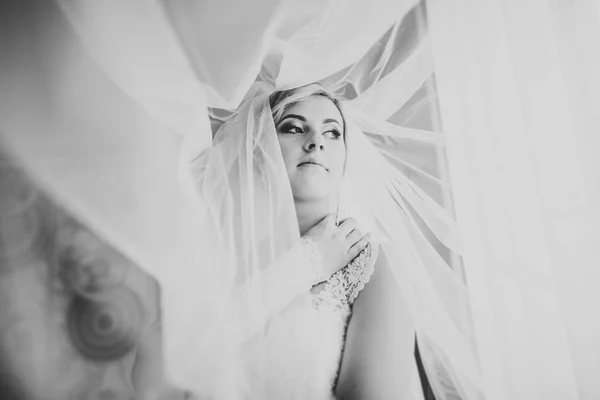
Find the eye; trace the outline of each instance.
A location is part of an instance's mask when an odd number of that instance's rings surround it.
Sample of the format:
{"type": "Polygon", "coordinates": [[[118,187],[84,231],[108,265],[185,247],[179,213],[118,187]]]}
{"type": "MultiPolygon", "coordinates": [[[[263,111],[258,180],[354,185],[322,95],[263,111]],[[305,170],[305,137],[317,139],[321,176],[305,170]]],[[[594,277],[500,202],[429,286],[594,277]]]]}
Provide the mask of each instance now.
{"type": "Polygon", "coordinates": [[[333,129],[325,132],[325,135],[331,139],[338,140],[341,138],[342,134],[337,130],[333,129]]]}
{"type": "Polygon", "coordinates": [[[298,134],[300,134],[304,132],[302,127],[291,124],[286,124],[281,127],[280,130],[281,133],[298,134]]]}

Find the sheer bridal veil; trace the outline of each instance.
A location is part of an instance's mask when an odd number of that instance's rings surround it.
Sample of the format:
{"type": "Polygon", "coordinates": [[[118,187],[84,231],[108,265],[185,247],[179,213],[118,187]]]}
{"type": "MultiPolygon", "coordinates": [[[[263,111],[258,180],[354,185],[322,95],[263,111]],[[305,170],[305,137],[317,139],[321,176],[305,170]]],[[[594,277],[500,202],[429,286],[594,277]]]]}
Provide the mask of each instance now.
{"type": "Polygon", "coordinates": [[[314,1],[298,3],[283,1],[164,2],[139,0],[122,2],[60,0],[63,11],[98,64],[126,92],[182,139],[181,178],[202,217],[187,260],[174,265],[147,268],[161,284],[166,367],[172,382],[194,392],[202,392],[215,381],[220,362],[234,356],[235,347],[260,331],[277,312],[278,299],[263,298],[266,292],[283,297],[295,289],[295,283],[277,279],[281,275],[293,276],[299,235],[294,206],[267,99],[273,91],[319,82],[343,99],[347,121],[347,168],[340,200],[340,213],[355,216],[375,232],[414,320],[421,357],[437,399],[482,399],[469,317],[466,290],[459,264],[460,242],[449,210],[449,185],[435,170],[415,159],[408,149],[420,149],[421,154],[440,155],[448,137],[434,130],[409,127],[413,114],[432,103],[433,66],[422,5],[415,0],[362,2],[314,1]]]}

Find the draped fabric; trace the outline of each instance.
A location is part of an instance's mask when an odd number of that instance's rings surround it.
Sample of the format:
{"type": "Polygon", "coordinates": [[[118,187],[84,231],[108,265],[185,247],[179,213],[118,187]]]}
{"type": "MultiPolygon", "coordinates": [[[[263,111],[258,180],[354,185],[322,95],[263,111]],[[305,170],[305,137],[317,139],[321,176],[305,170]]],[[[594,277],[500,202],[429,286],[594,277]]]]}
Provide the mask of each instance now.
{"type": "MultiPolygon", "coordinates": [[[[266,110],[265,96],[273,90],[319,81],[345,99],[353,127],[348,149],[356,164],[378,160],[371,171],[358,168],[349,180],[365,190],[347,194],[343,214],[360,216],[391,244],[408,243],[415,250],[395,272],[404,293],[413,293],[411,284],[420,283],[426,298],[411,298],[416,315],[433,308],[432,320],[420,320],[417,338],[424,367],[438,398],[445,398],[437,371],[468,371],[471,361],[460,360],[463,350],[446,353],[454,337],[474,348],[481,371],[481,389],[489,399],[594,399],[600,397],[597,379],[600,362],[600,325],[593,319],[600,260],[597,253],[598,200],[598,112],[600,85],[600,2],[596,0],[464,0],[449,2],[430,0],[416,8],[414,1],[383,2],[283,1],[238,2],[68,1],[58,2],[84,46],[105,74],[152,118],[174,133],[174,137],[159,136],[148,124],[130,125],[131,132],[103,132],[88,125],[80,133],[60,132],[61,144],[89,143],[78,147],[87,163],[69,161],[53,143],[46,125],[33,123],[33,114],[53,111],[41,107],[14,125],[18,116],[3,112],[2,126],[8,135],[33,130],[44,133],[9,139],[37,181],[104,238],[155,276],[162,286],[167,365],[174,382],[193,391],[198,384],[189,349],[211,338],[205,324],[211,299],[222,299],[212,283],[224,277],[211,273],[213,253],[202,250],[215,243],[216,216],[224,215],[208,211],[206,193],[220,193],[217,178],[240,179],[240,171],[257,171],[257,187],[262,187],[261,166],[271,165],[267,181],[279,182],[278,160],[265,164],[270,150],[268,119],[255,118],[266,110]],[[219,174],[218,164],[206,162],[226,149],[217,145],[236,138],[252,144],[257,130],[217,129],[230,118],[245,126],[267,126],[252,157],[223,153],[222,164],[229,158],[230,175],[219,174]],[[451,221],[432,199],[449,209],[453,198],[462,239],[462,267],[440,241],[457,250],[459,246],[451,221]],[[416,111],[439,100],[440,112],[426,127],[412,125],[416,111]],[[418,158],[436,159],[448,150],[450,179],[418,158]],[[189,197],[181,197],[174,175],[175,143],[186,142],[179,152],[180,174],[189,197]],[[441,314],[456,335],[435,335],[436,316],[441,314]],[[392,198],[378,214],[370,212],[382,196],[392,198]],[[110,166],[98,156],[99,151],[119,155],[110,166]],[[373,182],[369,179],[378,166],[390,173],[373,182]],[[378,223],[391,215],[409,227],[378,223]],[[127,188],[111,178],[126,172],[127,188]],[[213,176],[202,191],[197,179],[213,176]],[[463,268],[467,286],[461,287],[463,268]],[[423,24],[425,8],[429,27],[423,24]]],[[[257,257],[256,268],[270,269],[262,257],[277,259],[282,254],[241,247],[257,257]]],[[[77,80],[77,66],[62,65],[58,86],[77,80]]],[[[277,248],[284,249],[294,244],[293,219],[286,217],[289,224],[277,248]]],[[[249,325],[260,326],[258,317],[234,321],[246,335],[249,325]]],[[[284,189],[271,199],[280,203],[283,217],[289,192],[284,189]]],[[[214,197],[207,200],[218,211],[241,203],[221,203],[214,197]]],[[[114,103],[106,114],[96,120],[120,118],[114,103]]],[[[31,102],[13,97],[10,101],[30,111],[31,102]]],[[[32,81],[15,81],[27,92],[32,81]]],[[[70,93],[71,99],[84,99],[88,93],[70,93]]],[[[452,386],[460,386],[460,373],[453,375],[452,386]]],[[[248,221],[248,232],[264,228],[248,221]]],[[[247,185],[236,196],[251,194],[247,185]]],[[[65,50],[54,48],[58,59],[65,50]]]]}
{"type": "MultiPolygon", "coordinates": [[[[93,197],[69,189],[66,176],[54,175],[51,184],[93,226],[148,269],[162,286],[167,366],[175,382],[192,390],[201,390],[195,363],[200,362],[201,337],[216,333],[205,328],[211,303],[206,300],[236,293],[234,287],[212,286],[213,281],[242,276],[247,283],[254,277],[274,277],[256,281],[260,289],[272,288],[277,268],[294,248],[297,234],[289,191],[281,167],[266,98],[273,90],[319,81],[344,98],[350,124],[348,142],[349,168],[341,201],[343,215],[360,215],[360,221],[373,227],[385,245],[386,257],[396,260],[394,274],[417,321],[417,335],[423,363],[438,399],[449,398],[457,394],[466,399],[479,398],[477,362],[472,350],[467,296],[459,263],[448,249],[461,250],[455,227],[448,213],[450,193],[446,179],[433,168],[417,164],[406,149],[416,148],[433,158],[442,153],[447,136],[410,126],[411,116],[425,104],[430,104],[434,59],[443,91],[443,126],[459,138],[462,131],[453,126],[447,85],[454,78],[443,74],[456,66],[443,63],[452,45],[445,48],[437,2],[432,5],[435,35],[430,39],[422,19],[424,7],[413,1],[343,2],[303,2],[301,6],[284,1],[263,1],[252,5],[241,2],[87,2],[61,1],[62,9],[92,56],[109,77],[151,115],[183,139],[179,170],[196,209],[181,207],[186,201],[153,202],[150,174],[138,172],[148,180],[131,189],[139,198],[110,203],[114,207],[135,204],[124,221],[104,217],[112,212],[105,199],[116,188],[94,181],[94,170],[79,170],[83,181],[93,181],[100,186],[93,197]],[[238,253],[227,252],[226,245],[233,245],[238,253]],[[214,265],[230,266],[212,273],[214,265]],[[201,222],[196,218],[199,211],[206,212],[201,222]]],[[[469,261],[471,295],[479,299],[479,318],[485,318],[486,305],[480,296],[486,287],[477,278],[487,260],[469,261]]],[[[248,335],[268,317],[256,314],[233,320],[236,334],[248,335]]],[[[144,149],[161,147],[144,141],[143,135],[135,134],[138,143],[128,143],[131,149],[140,146],[134,161],[146,166],[152,165],[144,149]]],[[[488,355],[486,331],[479,331],[478,352],[488,355]]],[[[281,272],[289,278],[295,275],[294,263],[287,263],[281,272]]],[[[285,297],[284,285],[269,292],[276,298],[285,297]]],[[[220,310],[227,316],[232,303],[222,302],[220,310]]],[[[119,164],[110,169],[119,172],[119,164]]]]}
{"type": "MultiPolygon", "coordinates": [[[[199,264],[190,262],[152,271],[162,288],[167,370],[175,383],[198,393],[211,392],[227,362],[235,362],[236,347],[260,331],[294,293],[305,288],[296,250],[299,237],[290,189],[286,178],[267,100],[272,91],[319,81],[347,100],[347,170],[340,199],[341,214],[356,215],[376,232],[416,324],[421,357],[438,398],[479,398],[477,362],[472,349],[464,283],[433,247],[428,235],[450,249],[460,250],[456,229],[446,210],[407,176],[406,171],[427,178],[438,191],[447,191],[445,183],[401,158],[402,143],[416,141],[435,148],[444,142],[443,136],[385,122],[396,114],[427,81],[434,70],[421,8],[411,1],[309,3],[301,8],[286,2],[264,2],[245,7],[237,2],[213,4],[134,2],[122,7],[103,2],[61,2],[62,8],[97,61],[117,83],[151,113],[184,137],[181,161],[182,178],[205,217],[196,240],[199,264]],[[215,281],[209,294],[194,290],[195,281],[215,281]],[[194,303],[193,313],[185,309],[194,303]]],[[[257,359],[256,371],[264,368],[257,359]]]]}
{"type": "Polygon", "coordinates": [[[598,2],[537,0],[514,1],[479,0],[450,2],[428,1],[428,13],[444,131],[456,138],[448,146],[450,171],[453,183],[457,215],[465,245],[465,268],[472,306],[475,332],[485,391],[489,399],[594,399],[600,396],[597,380],[600,363],[599,325],[591,316],[600,300],[597,289],[600,261],[597,250],[598,204],[600,197],[598,183],[599,117],[600,19],[598,15],[598,2]]]}

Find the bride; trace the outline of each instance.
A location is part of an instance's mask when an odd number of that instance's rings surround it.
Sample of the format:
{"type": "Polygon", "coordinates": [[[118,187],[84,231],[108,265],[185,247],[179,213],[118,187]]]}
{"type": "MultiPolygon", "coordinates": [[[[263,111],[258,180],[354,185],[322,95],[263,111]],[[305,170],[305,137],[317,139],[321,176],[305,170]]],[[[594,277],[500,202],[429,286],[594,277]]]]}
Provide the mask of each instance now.
{"type": "MultiPolygon", "coordinates": [[[[344,351],[347,326],[351,316],[353,303],[361,301],[359,295],[377,268],[380,274],[389,270],[382,258],[378,258],[379,246],[369,234],[363,234],[354,218],[339,219],[340,191],[346,165],[353,162],[347,159],[346,144],[347,130],[341,103],[318,83],[275,93],[268,98],[283,162],[289,180],[301,238],[301,252],[297,256],[299,273],[281,278],[295,281],[275,283],[297,286],[297,290],[288,290],[277,307],[282,310],[273,316],[264,330],[247,341],[242,347],[241,356],[235,360],[235,374],[222,381],[226,389],[223,398],[251,398],[274,399],[332,399],[344,351]],[[264,364],[257,368],[256,360],[264,364]]],[[[385,290],[400,312],[400,316],[392,316],[393,323],[386,326],[389,337],[385,347],[395,354],[396,362],[385,365],[396,377],[387,380],[380,367],[372,366],[376,370],[351,379],[355,382],[343,382],[338,391],[345,399],[367,394],[369,398],[423,399],[415,361],[412,355],[414,327],[401,308],[402,300],[394,291],[378,283],[378,288],[385,290]],[[373,383],[374,373],[379,374],[379,386],[373,383]]],[[[350,364],[362,361],[350,359],[350,364]]],[[[381,315],[379,323],[385,322],[381,315]]]]}
{"type": "MultiPolygon", "coordinates": [[[[369,149],[345,112],[342,103],[318,83],[298,88],[253,96],[239,113],[220,126],[211,147],[197,155],[190,164],[199,199],[206,209],[205,229],[213,234],[203,238],[202,248],[213,250],[208,264],[218,266],[218,287],[202,320],[203,328],[187,327],[196,336],[181,340],[188,364],[175,366],[179,373],[170,378],[200,398],[231,399],[287,399],[380,398],[423,399],[422,385],[413,352],[415,334],[419,334],[405,296],[394,281],[393,263],[410,263],[396,241],[385,239],[384,229],[360,203],[358,194],[377,193],[375,186],[368,183],[378,179],[366,162],[377,163],[377,158],[364,157],[369,149]],[[355,321],[352,317],[354,305],[363,313],[355,321]]],[[[427,375],[433,374],[434,391],[440,399],[459,398],[470,390],[449,366],[426,357],[427,375]]],[[[137,388],[167,394],[164,388],[151,388],[160,381],[144,372],[148,367],[139,361],[134,372],[137,388]]],[[[423,334],[420,342],[429,358],[437,351],[423,334]]],[[[418,280],[405,275],[404,280],[420,287],[418,280]]],[[[142,361],[145,357],[142,344],[138,356],[142,361]]]]}
{"type": "Polygon", "coordinates": [[[346,126],[339,102],[319,85],[315,84],[275,93],[269,97],[277,140],[281,149],[282,161],[288,176],[300,235],[300,246],[292,261],[297,264],[292,274],[282,275],[280,281],[263,287],[267,290],[279,291],[281,285],[289,288],[280,294],[272,296],[263,290],[261,295],[271,299],[266,306],[277,311],[259,331],[240,347],[240,353],[230,365],[223,366],[226,371],[219,394],[222,398],[301,399],[329,399],[333,397],[333,391],[341,360],[346,326],[351,312],[351,304],[369,279],[377,258],[378,248],[359,228],[355,219],[350,217],[338,222],[337,204],[346,162],[346,126]]]}
{"type": "MultiPolygon", "coordinates": [[[[204,382],[203,393],[196,393],[201,398],[251,399],[333,399],[343,356],[347,326],[351,316],[353,304],[377,268],[389,268],[378,261],[379,246],[373,237],[360,228],[356,219],[351,217],[340,220],[340,206],[342,183],[349,160],[346,147],[350,133],[339,101],[318,83],[273,93],[264,107],[269,107],[274,129],[249,132],[267,142],[278,143],[277,154],[268,155],[274,160],[280,155],[279,171],[271,171],[288,178],[291,191],[289,209],[295,212],[298,244],[265,273],[255,270],[256,276],[239,278],[230,293],[230,309],[219,308],[220,327],[235,325],[239,330],[228,336],[221,330],[208,347],[213,349],[203,357],[210,360],[210,368],[204,368],[206,375],[197,377],[204,382]],[[247,327],[236,321],[220,319],[229,312],[253,322],[247,327]]],[[[390,391],[390,383],[401,387],[402,392],[394,391],[394,398],[423,398],[414,358],[410,357],[414,339],[414,327],[409,323],[395,329],[398,336],[388,343],[389,349],[404,349],[404,358],[396,351],[397,361],[394,366],[395,380],[370,391],[368,397],[379,398],[390,391]]],[[[211,160],[223,161],[222,153],[230,153],[239,139],[218,144],[195,160],[195,176],[201,188],[207,183],[211,160]]],[[[354,398],[354,393],[366,389],[345,383],[345,398],[354,398]]],[[[234,181],[226,182],[232,192],[236,184],[250,187],[254,182],[243,182],[236,175],[234,181]]],[[[137,364],[138,385],[147,387],[151,382],[141,382],[140,369],[147,367],[137,364]]],[[[238,215],[236,220],[240,221],[251,216],[238,215]]],[[[363,385],[373,377],[362,376],[363,385]]],[[[210,189],[205,197],[215,195],[210,189]]],[[[240,158],[244,150],[233,158],[240,158]]],[[[239,263],[247,263],[245,256],[239,263]]]]}

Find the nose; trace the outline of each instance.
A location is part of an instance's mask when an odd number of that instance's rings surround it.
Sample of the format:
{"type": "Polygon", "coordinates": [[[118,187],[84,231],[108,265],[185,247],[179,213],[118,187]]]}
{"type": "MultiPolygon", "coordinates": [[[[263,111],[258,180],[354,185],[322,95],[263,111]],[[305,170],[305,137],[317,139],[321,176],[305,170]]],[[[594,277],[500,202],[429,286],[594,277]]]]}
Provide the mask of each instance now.
{"type": "Polygon", "coordinates": [[[310,152],[314,151],[318,149],[322,151],[325,149],[325,142],[324,137],[320,134],[316,133],[312,135],[305,141],[304,148],[306,152],[310,152]]]}

